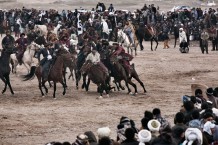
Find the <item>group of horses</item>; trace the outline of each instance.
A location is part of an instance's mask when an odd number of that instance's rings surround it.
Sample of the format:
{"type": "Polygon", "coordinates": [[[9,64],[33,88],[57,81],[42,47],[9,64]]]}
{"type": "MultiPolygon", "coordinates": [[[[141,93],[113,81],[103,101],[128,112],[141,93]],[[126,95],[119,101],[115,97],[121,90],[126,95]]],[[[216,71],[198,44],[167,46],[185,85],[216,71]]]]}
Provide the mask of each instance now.
{"type": "MultiPolygon", "coordinates": [[[[79,89],[79,81],[83,78],[82,88],[85,88],[88,92],[90,80],[98,86],[98,91],[101,99],[104,91],[109,95],[110,90],[116,88],[111,86],[111,77],[113,77],[117,89],[120,90],[120,89],[124,90],[124,88],[121,84],[122,79],[124,81],[129,93],[132,93],[129,84],[134,87],[134,94],[138,94],[137,86],[132,82],[132,78],[136,79],[140,84],[143,88],[144,94],[146,91],[143,82],[140,80],[136,71],[134,65],[131,65],[131,71],[130,78],[128,75],[122,64],[117,57],[113,57],[110,55],[113,50],[111,45],[103,48],[98,36],[95,36],[94,32],[92,28],[89,29],[85,32],[78,36],[78,46],[77,46],[79,53],[77,54],[76,50],[73,51],[66,46],[62,44],[58,41],[53,41],[55,53],[55,60],[52,66],[49,71],[48,80],[43,79],[42,71],[42,67],[39,65],[33,66],[33,61],[36,53],[41,47],[44,43],[43,41],[47,41],[44,35],[38,37],[28,45],[22,59],[24,65],[27,69],[29,73],[23,76],[25,81],[30,80],[36,75],[38,82],[38,86],[40,90],[42,96],[48,93],[48,89],[46,86],[46,82],[49,82],[50,87],[53,86],[53,98],[56,98],[56,83],[61,83],[63,87],[63,95],[65,95],[67,86],[66,77],[66,70],[68,67],[71,73],[70,76],[74,77],[73,73],[75,74],[76,84],[76,88],[79,89]],[[98,65],[93,65],[92,63],[88,62],[85,63],[85,59],[87,55],[91,52],[92,48],[97,46],[99,44],[101,49],[98,51],[101,55],[102,60],[111,72],[109,77],[98,65]],[[38,42],[38,39],[42,39],[42,41],[38,42]],[[78,56],[83,55],[83,58],[78,56]],[[51,85],[51,81],[53,84],[51,85]],[[44,37],[44,38],[39,37],[44,37]]],[[[10,72],[10,67],[9,63],[12,62],[12,72],[15,73],[17,72],[18,61],[17,61],[14,48],[5,50],[3,48],[0,59],[1,68],[0,72],[1,78],[5,84],[5,87],[2,93],[6,92],[7,85],[10,87],[12,95],[14,93],[11,87],[10,82],[9,76],[10,72]]],[[[54,36],[58,39],[58,35],[54,36]]]]}

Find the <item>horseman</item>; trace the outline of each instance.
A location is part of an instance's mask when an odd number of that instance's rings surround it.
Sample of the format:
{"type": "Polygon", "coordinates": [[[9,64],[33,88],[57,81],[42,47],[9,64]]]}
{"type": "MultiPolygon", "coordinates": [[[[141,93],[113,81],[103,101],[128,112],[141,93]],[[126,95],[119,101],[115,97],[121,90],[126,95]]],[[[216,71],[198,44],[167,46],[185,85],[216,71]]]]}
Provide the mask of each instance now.
{"type": "Polygon", "coordinates": [[[204,52],[205,50],[208,55],[208,43],[209,35],[206,29],[206,27],[201,34],[201,39],[200,43],[201,41],[200,45],[201,43],[200,47],[201,45],[201,50],[204,55],[204,52]]]}
{"type": "Polygon", "coordinates": [[[6,35],[2,40],[2,48],[5,49],[11,48],[14,47],[15,40],[13,36],[11,36],[11,34],[9,30],[7,32],[6,30],[6,35]]]}
{"type": "Polygon", "coordinates": [[[46,48],[41,49],[38,53],[38,59],[40,62],[40,66],[42,67],[42,73],[44,81],[48,80],[48,76],[50,67],[52,63],[52,58],[54,50],[51,48],[52,44],[47,43],[43,46],[46,48]],[[40,61],[40,57],[41,53],[43,55],[43,59],[40,61]]]}
{"type": "Polygon", "coordinates": [[[28,41],[26,37],[25,39],[25,35],[26,34],[22,33],[20,34],[20,38],[18,38],[15,42],[15,43],[17,47],[17,55],[16,56],[18,61],[21,66],[22,63],[22,59],[25,51],[28,44],[28,41]]]}
{"type": "Polygon", "coordinates": [[[124,32],[128,35],[130,39],[130,43],[133,44],[134,44],[134,29],[132,25],[131,25],[129,21],[127,21],[124,27],[124,32]]]}
{"type": "Polygon", "coordinates": [[[118,46],[120,45],[116,43],[112,44],[114,45],[114,50],[115,50],[112,54],[112,56],[116,56],[119,60],[120,58],[120,61],[127,73],[128,77],[130,77],[131,73],[131,69],[130,62],[133,58],[130,54],[126,53],[124,48],[122,46],[118,46]]]}
{"type": "Polygon", "coordinates": [[[98,53],[96,48],[93,48],[91,53],[89,53],[86,59],[86,63],[87,61],[91,61],[94,65],[97,65],[101,67],[105,73],[109,76],[109,74],[108,70],[105,66],[100,60],[102,60],[100,58],[100,54],[98,53]]]}

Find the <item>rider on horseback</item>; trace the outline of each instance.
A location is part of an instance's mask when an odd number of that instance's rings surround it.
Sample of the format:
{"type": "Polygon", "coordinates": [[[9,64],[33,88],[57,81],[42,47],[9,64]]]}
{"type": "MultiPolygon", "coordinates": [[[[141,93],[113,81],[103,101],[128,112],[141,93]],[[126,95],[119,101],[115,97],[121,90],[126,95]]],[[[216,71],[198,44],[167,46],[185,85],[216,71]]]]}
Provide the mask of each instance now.
{"type": "Polygon", "coordinates": [[[130,39],[130,43],[133,44],[134,42],[134,33],[133,35],[134,30],[133,26],[128,22],[130,21],[127,21],[124,27],[124,32],[128,35],[130,39]]]}
{"type": "Polygon", "coordinates": [[[133,58],[130,54],[126,53],[123,47],[116,43],[112,44],[114,45],[115,50],[112,54],[112,56],[117,56],[118,59],[120,59],[120,61],[127,73],[128,77],[132,76],[131,75],[131,69],[130,62],[133,58]]]}
{"type": "Polygon", "coordinates": [[[21,35],[20,33],[20,38],[18,38],[15,42],[15,43],[17,47],[15,48],[17,48],[17,52],[16,56],[18,61],[21,66],[22,62],[22,59],[27,46],[28,42],[27,38],[23,38],[25,37],[25,35],[23,32],[21,35]]]}
{"type": "Polygon", "coordinates": [[[52,63],[52,58],[54,50],[51,48],[52,44],[46,43],[44,46],[46,47],[42,49],[38,52],[38,60],[40,60],[40,54],[44,55],[43,56],[43,58],[40,62],[41,67],[42,65],[42,70],[43,78],[45,81],[48,80],[48,76],[50,67],[52,63]]]}
{"type": "Polygon", "coordinates": [[[15,40],[13,36],[11,36],[11,34],[9,30],[6,32],[6,36],[2,39],[2,48],[5,49],[11,48],[14,47],[15,40]]]}
{"type": "Polygon", "coordinates": [[[97,65],[101,67],[105,73],[109,76],[109,74],[108,70],[105,66],[100,60],[100,55],[97,51],[96,48],[93,48],[91,53],[89,53],[86,59],[86,61],[90,61],[95,65],[97,65]]]}

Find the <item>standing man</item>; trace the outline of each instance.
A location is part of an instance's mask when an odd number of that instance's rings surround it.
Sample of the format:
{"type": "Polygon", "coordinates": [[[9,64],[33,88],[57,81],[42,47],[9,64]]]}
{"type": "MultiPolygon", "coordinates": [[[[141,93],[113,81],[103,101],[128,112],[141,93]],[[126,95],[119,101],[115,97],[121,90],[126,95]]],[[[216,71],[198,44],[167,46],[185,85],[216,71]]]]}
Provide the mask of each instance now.
{"type": "Polygon", "coordinates": [[[15,40],[13,36],[12,37],[9,29],[7,32],[6,30],[6,35],[2,40],[2,48],[5,49],[11,48],[14,47],[15,40]]]}
{"type": "Polygon", "coordinates": [[[212,25],[210,30],[212,43],[212,50],[210,51],[215,51],[216,50],[217,52],[218,49],[218,47],[217,44],[218,46],[217,41],[218,43],[217,38],[217,29],[213,26],[215,25],[212,25]]]}
{"type": "Polygon", "coordinates": [[[179,38],[180,44],[180,48],[183,48],[188,47],[187,42],[187,37],[185,32],[182,27],[181,29],[180,27],[179,32],[179,38]]]}
{"type": "Polygon", "coordinates": [[[26,34],[22,33],[20,34],[20,38],[18,38],[15,42],[15,43],[17,47],[15,48],[17,48],[17,52],[16,56],[19,64],[21,65],[22,63],[22,59],[25,51],[28,44],[28,42],[27,38],[23,38],[26,36],[24,35],[26,34]]]}
{"type": "Polygon", "coordinates": [[[206,27],[201,34],[201,40],[199,41],[201,41],[200,45],[201,43],[200,47],[201,45],[201,50],[204,55],[204,52],[205,50],[208,55],[208,43],[209,35],[207,31],[206,32],[206,27]]]}

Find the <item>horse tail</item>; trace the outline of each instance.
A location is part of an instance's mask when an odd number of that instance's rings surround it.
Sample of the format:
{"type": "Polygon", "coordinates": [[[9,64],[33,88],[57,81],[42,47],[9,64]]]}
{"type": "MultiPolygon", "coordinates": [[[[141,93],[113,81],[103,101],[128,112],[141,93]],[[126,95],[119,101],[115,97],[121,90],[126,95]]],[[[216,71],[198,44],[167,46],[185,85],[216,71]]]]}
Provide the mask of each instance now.
{"type": "Polygon", "coordinates": [[[32,66],[29,74],[23,76],[24,80],[22,81],[26,81],[31,79],[35,76],[36,66],[32,66]]]}

